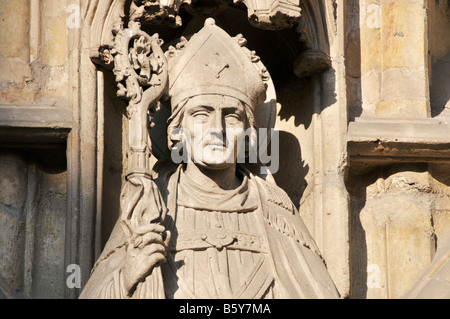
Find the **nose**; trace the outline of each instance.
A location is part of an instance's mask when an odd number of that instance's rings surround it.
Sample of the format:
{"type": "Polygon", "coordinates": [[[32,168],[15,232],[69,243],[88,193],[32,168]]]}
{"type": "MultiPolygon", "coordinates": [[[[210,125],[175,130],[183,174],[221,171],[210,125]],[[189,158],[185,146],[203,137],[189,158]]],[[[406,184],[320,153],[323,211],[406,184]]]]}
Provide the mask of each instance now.
{"type": "Polygon", "coordinates": [[[214,128],[218,130],[219,132],[224,133],[225,131],[225,125],[221,110],[214,113],[214,128]]]}

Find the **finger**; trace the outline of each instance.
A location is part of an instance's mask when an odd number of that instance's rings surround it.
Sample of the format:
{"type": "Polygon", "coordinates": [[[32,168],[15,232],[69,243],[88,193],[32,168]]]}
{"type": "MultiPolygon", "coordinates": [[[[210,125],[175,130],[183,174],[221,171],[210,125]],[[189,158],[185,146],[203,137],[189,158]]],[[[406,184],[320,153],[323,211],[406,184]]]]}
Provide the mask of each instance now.
{"type": "Polygon", "coordinates": [[[151,256],[150,255],[149,261],[148,261],[150,265],[156,266],[161,264],[165,262],[166,262],[167,259],[166,259],[165,255],[158,253],[156,253],[151,256]]]}
{"type": "Polygon", "coordinates": [[[135,234],[140,235],[150,232],[162,233],[165,231],[165,227],[163,225],[151,223],[152,224],[149,224],[137,227],[134,231],[135,234]]]}
{"type": "Polygon", "coordinates": [[[162,254],[164,257],[166,254],[166,250],[164,246],[160,244],[150,244],[152,245],[145,246],[141,251],[142,254],[146,255],[151,256],[154,254],[162,254]]]}
{"type": "Polygon", "coordinates": [[[147,265],[148,269],[141,277],[141,280],[145,279],[152,271],[154,268],[155,267],[167,261],[166,256],[160,253],[154,253],[145,260],[145,264],[147,265]]]}
{"type": "Polygon", "coordinates": [[[133,245],[135,248],[139,246],[143,241],[143,237],[141,236],[133,236],[132,241],[133,245]]]}
{"type": "Polygon", "coordinates": [[[142,248],[141,249],[149,244],[153,243],[162,244],[164,243],[163,238],[161,234],[151,232],[139,237],[140,241],[136,240],[135,244],[135,248],[136,247],[142,248]]]}

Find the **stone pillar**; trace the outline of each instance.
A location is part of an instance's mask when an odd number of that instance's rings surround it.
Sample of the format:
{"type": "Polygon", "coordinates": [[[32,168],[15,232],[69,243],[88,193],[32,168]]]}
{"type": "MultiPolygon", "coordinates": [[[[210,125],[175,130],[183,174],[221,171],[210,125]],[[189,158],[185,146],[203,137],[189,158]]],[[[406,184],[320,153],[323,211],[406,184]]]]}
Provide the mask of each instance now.
{"type": "MultiPolygon", "coordinates": [[[[0,2],[0,28],[3,32],[0,32],[0,68],[3,72],[0,72],[0,83],[22,83],[24,79],[29,79],[31,76],[31,70],[29,66],[30,54],[29,45],[30,47],[29,34],[29,22],[30,10],[29,1],[25,0],[5,0],[0,2]]],[[[1,100],[4,100],[3,95],[1,100]]]]}
{"type": "Polygon", "coordinates": [[[29,62],[29,26],[28,19],[30,15],[30,10],[29,1],[25,0],[19,0],[17,1],[9,0],[0,2],[0,24],[2,31],[0,34],[0,54],[4,57],[16,57],[25,62],[29,62]]]}
{"type": "Polygon", "coordinates": [[[52,95],[52,100],[59,99],[58,103],[67,103],[68,81],[68,72],[67,68],[68,60],[67,42],[68,26],[66,22],[71,12],[66,12],[67,6],[67,1],[40,0],[33,8],[36,12],[36,24],[32,26],[38,36],[38,44],[34,44],[34,54],[36,59],[34,67],[37,81],[41,82],[41,86],[44,86],[44,91],[35,97],[44,101],[48,99],[47,95],[52,95]]]}
{"type": "Polygon", "coordinates": [[[425,118],[430,116],[429,104],[428,51],[427,0],[421,0],[365,0],[360,3],[361,51],[361,60],[363,115],[394,118],[425,118]]]}
{"type": "Polygon", "coordinates": [[[6,0],[0,2],[0,26],[2,30],[0,37],[0,67],[2,71],[0,75],[0,104],[5,105],[23,106],[33,104],[59,106],[67,107],[68,84],[67,55],[67,40],[68,26],[66,22],[68,16],[67,9],[67,1],[37,0],[27,1],[23,0],[17,1],[6,0]]]}
{"type": "Polygon", "coordinates": [[[41,43],[39,55],[42,62],[49,66],[55,67],[65,65],[66,61],[66,52],[65,48],[67,28],[66,23],[69,13],[66,13],[67,6],[66,1],[39,0],[40,22],[40,39],[41,43]]]}

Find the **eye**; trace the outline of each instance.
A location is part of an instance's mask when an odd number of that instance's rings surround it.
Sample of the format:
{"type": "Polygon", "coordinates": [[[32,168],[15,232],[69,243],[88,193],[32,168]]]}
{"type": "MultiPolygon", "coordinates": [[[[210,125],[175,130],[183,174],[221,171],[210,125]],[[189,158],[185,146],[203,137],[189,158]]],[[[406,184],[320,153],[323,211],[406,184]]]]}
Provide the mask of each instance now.
{"type": "Polygon", "coordinates": [[[204,110],[193,111],[192,116],[197,120],[203,120],[209,117],[209,112],[205,110],[204,110]]]}
{"type": "Polygon", "coordinates": [[[230,113],[225,116],[225,117],[228,122],[233,122],[233,123],[237,122],[242,121],[242,116],[240,114],[236,113],[230,113]]]}

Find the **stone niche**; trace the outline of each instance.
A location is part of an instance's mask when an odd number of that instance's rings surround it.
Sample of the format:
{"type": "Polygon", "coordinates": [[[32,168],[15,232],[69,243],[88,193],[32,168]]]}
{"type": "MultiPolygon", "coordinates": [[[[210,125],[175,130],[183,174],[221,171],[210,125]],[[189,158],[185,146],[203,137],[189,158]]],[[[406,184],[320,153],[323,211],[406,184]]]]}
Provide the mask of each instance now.
{"type": "Polygon", "coordinates": [[[0,263],[0,298],[61,298],[64,294],[65,267],[63,263],[65,252],[66,202],[67,188],[66,181],[67,177],[65,155],[64,148],[56,149],[32,150],[0,149],[0,253],[2,257],[0,263]]]}
{"type": "MultiPolygon", "coordinates": [[[[147,2],[141,1],[112,1],[110,6],[102,5],[92,14],[94,18],[90,45],[90,57],[98,66],[99,117],[104,125],[101,164],[98,168],[102,178],[102,185],[98,185],[101,195],[101,247],[105,244],[118,217],[120,190],[127,164],[127,145],[128,124],[125,112],[126,103],[116,96],[117,90],[109,55],[113,38],[112,31],[117,21],[122,21],[125,28],[130,20],[140,21],[142,30],[151,35],[157,33],[164,42],[166,49],[177,38],[190,35],[200,30],[207,16],[213,16],[217,24],[233,37],[241,33],[247,41],[246,47],[255,51],[269,71],[275,86],[278,104],[273,120],[279,133],[280,158],[279,169],[273,176],[277,184],[285,190],[297,207],[327,260],[328,268],[344,296],[348,296],[348,255],[347,194],[344,183],[342,163],[344,148],[346,121],[346,107],[342,85],[344,68],[341,57],[341,40],[338,36],[337,28],[342,26],[344,6],[336,6],[333,1],[207,1],[194,1],[176,1],[168,5],[162,1],[147,2]],[[261,9],[266,6],[271,8],[266,10],[261,9]]],[[[156,125],[150,132],[152,137],[165,141],[165,121],[168,109],[163,107],[154,117],[156,125]]],[[[157,154],[163,150],[153,149],[157,154]]]]}
{"type": "MultiPolygon", "coordinates": [[[[280,161],[279,170],[273,176],[279,186],[286,190],[296,206],[299,207],[303,197],[312,200],[313,196],[305,196],[312,192],[314,159],[313,128],[314,117],[320,112],[322,73],[330,67],[329,50],[325,30],[321,24],[316,27],[314,19],[323,19],[324,7],[308,1],[302,3],[301,18],[299,8],[293,5],[289,15],[281,12],[270,19],[249,18],[251,1],[237,1],[232,5],[225,1],[212,1],[213,5],[205,5],[200,1],[188,1],[176,11],[164,11],[158,16],[159,4],[143,6],[139,0],[130,4],[130,15],[123,18],[124,26],[132,17],[141,22],[141,29],[150,35],[157,33],[164,42],[165,49],[182,36],[188,37],[200,30],[206,17],[213,16],[217,25],[233,36],[244,34],[249,50],[254,50],[267,68],[275,84],[278,106],[276,114],[272,114],[275,127],[280,132],[280,161]]],[[[119,204],[120,186],[124,176],[127,158],[125,153],[127,149],[126,143],[128,126],[125,114],[126,103],[116,97],[117,88],[112,72],[106,69],[104,73],[104,138],[103,191],[102,245],[106,242],[119,214],[119,204]]],[[[166,140],[165,121],[169,115],[169,107],[164,107],[155,116],[156,128],[150,131],[152,139],[166,140]]],[[[101,52],[97,57],[98,52],[93,54],[93,60],[105,67],[101,52]]],[[[162,156],[166,150],[155,148],[156,157],[162,156]]],[[[312,213],[305,206],[305,216],[311,218],[312,213]]],[[[104,34],[102,39],[109,39],[104,34]]]]}

